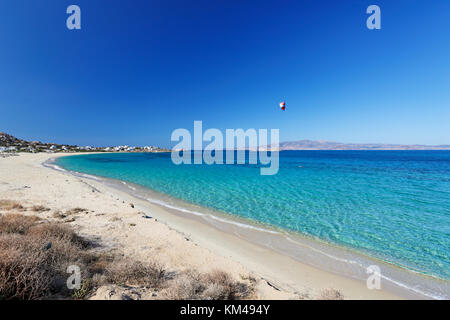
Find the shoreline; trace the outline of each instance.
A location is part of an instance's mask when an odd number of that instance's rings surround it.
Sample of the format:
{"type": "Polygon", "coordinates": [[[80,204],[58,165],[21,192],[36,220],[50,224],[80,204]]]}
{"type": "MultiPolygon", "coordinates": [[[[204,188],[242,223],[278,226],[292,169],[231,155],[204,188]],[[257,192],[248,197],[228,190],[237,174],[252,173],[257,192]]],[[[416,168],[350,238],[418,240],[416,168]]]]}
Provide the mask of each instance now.
{"type": "Polygon", "coordinates": [[[262,279],[259,288],[261,298],[270,299],[289,299],[316,294],[322,289],[335,288],[342,292],[346,299],[376,299],[427,298],[415,296],[405,296],[389,289],[382,280],[382,290],[368,290],[364,281],[349,278],[305,264],[273,249],[257,245],[228,230],[222,230],[203,221],[177,213],[175,209],[165,208],[115,188],[97,180],[75,176],[71,173],[53,170],[41,164],[51,158],[69,155],[67,154],[42,154],[30,155],[22,154],[18,157],[1,159],[4,171],[0,183],[0,197],[19,198],[53,204],[57,207],[65,207],[69,204],[73,206],[83,203],[84,207],[91,205],[94,212],[100,212],[92,216],[79,217],[72,223],[82,232],[96,237],[109,246],[114,246],[116,242],[120,243],[120,247],[138,257],[146,257],[148,249],[142,244],[150,239],[164,247],[169,243],[176,248],[159,249],[158,254],[177,267],[183,268],[186,264],[201,269],[210,269],[216,265],[231,271],[238,276],[244,272],[255,274],[262,279]],[[128,222],[132,221],[136,226],[131,229],[129,225],[121,226],[120,233],[111,221],[113,216],[128,222]],[[10,186],[14,183],[31,187],[26,189],[20,188],[2,188],[2,185],[10,186]],[[66,195],[60,198],[50,195],[47,188],[66,195]],[[140,211],[148,213],[152,219],[143,219],[140,211]],[[53,182],[33,181],[40,178],[47,178],[53,182]],[[122,213],[105,214],[109,211],[116,212],[120,206],[122,213]],[[129,209],[128,202],[133,203],[134,210],[129,209]],[[71,184],[70,188],[62,184],[71,184]],[[21,173],[15,176],[14,171],[21,173]]]}
{"type": "Polygon", "coordinates": [[[442,286],[445,295],[448,291],[448,284],[445,280],[417,272],[371,256],[356,250],[297,233],[229,214],[224,213],[190,203],[130,182],[78,172],[69,171],[53,163],[57,158],[51,158],[46,161],[47,165],[57,170],[63,170],[77,176],[95,180],[126,193],[135,198],[151,203],[167,210],[172,214],[208,225],[219,231],[231,234],[243,240],[286,256],[314,268],[340,276],[365,282],[368,276],[366,269],[370,266],[375,265],[380,266],[382,282],[389,291],[403,298],[416,299],[448,299],[448,296],[442,296],[432,292],[433,286],[442,286]]]}

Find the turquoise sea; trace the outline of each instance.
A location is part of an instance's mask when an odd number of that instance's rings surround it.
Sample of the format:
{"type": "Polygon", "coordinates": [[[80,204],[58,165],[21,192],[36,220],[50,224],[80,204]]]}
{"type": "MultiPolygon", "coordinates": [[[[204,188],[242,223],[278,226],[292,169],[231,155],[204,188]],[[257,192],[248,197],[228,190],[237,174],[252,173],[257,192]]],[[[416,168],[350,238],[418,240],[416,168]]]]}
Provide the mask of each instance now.
{"type": "Polygon", "coordinates": [[[449,281],[450,277],[450,151],[285,151],[280,153],[280,168],[278,174],[271,176],[260,176],[260,165],[173,165],[169,153],[124,153],[81,155],[58,158],[56,164],[68,170],[125,181],[166,194],[178,199],[225,213],[305,235],[352,249],[414,271],[449,281]]]}

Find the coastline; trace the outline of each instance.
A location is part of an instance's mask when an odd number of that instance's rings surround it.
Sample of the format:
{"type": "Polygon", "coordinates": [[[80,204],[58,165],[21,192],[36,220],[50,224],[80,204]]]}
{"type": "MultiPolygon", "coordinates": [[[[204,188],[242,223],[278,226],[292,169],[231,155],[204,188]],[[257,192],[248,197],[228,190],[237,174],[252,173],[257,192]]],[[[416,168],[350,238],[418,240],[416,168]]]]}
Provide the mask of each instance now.
{"type": "MultiPolygon", "coordinates": [[[[3,185],[12,183],[14,170],[20,169],[22,173],[15,183],[30,184],[30,181],[24,181],[27,177],[27,169],[39,176],[51,177],[59,182],[75,183],[87,188],[90,193],[84,194],[75,194],[70,201],[74,207],[81,200],[87,206],[86,198],[97,197],[108,195],[107,199],[103,199],[94,211],[107,211],[111,207],[123,207],[130,211],[129,203],[133,203],[133,213],[120,213],[120,217],[134,218],[137,223],[131,239],[118,239],[133,248],[127,248],[137,256],[145,256],[146,252],[140,252],[139,243],[145,242],[156,229],[168,229],[164,232],[172,231],[180,237],[185,237],[183,245],[178,243],[178,252],[170,252],[171,257],[177,256],[177,268],[185,264],[196,264],[183,257],[191,255],[183,246],[187,242],[202,251],[199,256],[207,256],[208,262],[195,267],[210,268],[215,265],[226,266],[235,273],[249,272],[263,279],[260,298],[277,299],[295,298],[296,294],[317,294],[320,290],[330,288],[339,289],[347,299],[387,299],[410,298],[428,298],[413,295],[408,296],[394,290],[382,282],[382,290],[368,290],[364,281],[360,279],[353,279],[303,263],[274,248],[256,244],[253,237],[259,236],[251,233],[265,232],[256,229],[246,233],[247,237],[233,229],[228,229],[221,224],[204,223],[204,217],[196,218],[179,212],[178,208],[170,208],[150,202],[144,198],[138,198],[129,191],[105,184],[105,182],[95,178],[75,176],[71,173],[52,170],[41,164],[51,158],[68,155],[66,154],[44,154],[28,155],[22,154],[18,157],[2,159],[7,165],[2,167],[10,174],[2,175],[1,188],[1,197],[23,195],[25,199],[58,205],[70,199],[52,199],[44,190],[44,185],[39,195],[31,193],[32,187],[12,194],[4,191],[3,185]],[[144,219],[136,212],[148,212],[154,219],[152,224],[142,223],[144,219]],[[34,197],[27,196],[30,192],[34,197]],[[111,202],[106,205],[105,201],[111,202]]],[[[89,228],[89,224],[95,225],[104,215],[89,219],[77,219],[72,223],[78,227],[81,232],[94,233],[105,243],[113,246],[108,221],[102,221],[103,225],[89,228]]],[[[54,180],[53,186],[73,193],[80,190],[56,184],[54,180]]],[[[305,247],[301,255],[313,248],[301,242],[305,247]]],[[[271,238],[272,244],[276,242],[275,238],[271,238]]],[[[272,235],[278,238],[278,233],[272,235]]],[[[158,239],[163,243],[165,239],[158,239]]],[[[159,253],[164,256],[163,250],[159,253]]],[[[197,255],[194,260],[199,260],[197,255]]]]}
{"type": "Polygon", "coordinates": [[[268,249],[315,268],[338,275],[364,282],[368,279],[367,268],[374,265],[380,268],[383,286],[389,291],[401,297],[411,299],[447,299],[450,295],[450,287],[447,281],[431,276],[376,258],[353,249],[349,248],[269,225],[193,204],[129,182],[77,172],[70,172],[78,176],[96,180],[146,202],[155,204],[175,215],[209,225],[215,229],[235,236],[254,245],[268,249]]]}

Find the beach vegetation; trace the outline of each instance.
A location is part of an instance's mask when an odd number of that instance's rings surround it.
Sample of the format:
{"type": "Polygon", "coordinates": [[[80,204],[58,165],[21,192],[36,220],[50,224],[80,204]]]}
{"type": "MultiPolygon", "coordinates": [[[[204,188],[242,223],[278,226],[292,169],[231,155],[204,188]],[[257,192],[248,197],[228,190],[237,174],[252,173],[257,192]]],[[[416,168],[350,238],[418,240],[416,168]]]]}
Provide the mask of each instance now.
{"type": "Polygon", "coordinates": [[[0,210],[9,211],[14,211],[12,210],[18,211],[22,211],[26,209],[17,201],[9,200],[0,200],[0,210]]]}
{"type": "MultiPolygon", "coordinates": [[[[34,216],[14,215],[8,214],[0,217],[0,296],[4,299],[41,299],[55,297],[67,297],[70,293],[66,286],[67,266],[74,264],[84,266],[95,257],[88,251],[89,242],[79,236],[68,227],[53,223],[46,222],[34,216]]],[[[88,277],[85,273],[83,276],[88,277]]]]}
{"type": "Polygon", "coordinates": [[[180,300],[229,300],[252,299],[254,292],[254,286],[239,282],[234,280],[228,273],[218,270],[203,274],[193,270],[188,270],[181,274],[173,280],[171,285],[165,294],[167,299],[180,300]]]}
{"type": "Polygon", "coordinates": [[[39,212],[43,212],[50,211],[50,209],[44,206],[40,205],[35,205],[31,207],[31,211],[39,212]]]}
{"type": "Polygon", "coordinates": [[[81,213],[90,211],[87,209],[82,208],[78,207],[75,207],[77,208],[73,208],[66,211],[65,214],[66,216],[71,215],[75,215],[81,213]]]}
{"type": "Polygon", "coordinates": [[[0,215],[0,234],[24,234],[29,231],[31,227],[41,220],[38,216],[25,216],[21,214],[7,214],[5,215],[0,215]]]}
{"type": "Polygon", "coordinates": [[[318,300],[344,300],[344,295],[338,290],[333,288],[330,288],[322,290],[318,298],[318,300]]]}
{"type": "Polygon", "coordinates": [[[138,261],[131,261],[124,259],[119,259],[107,265],[105,274],[107,282],[118,285],[131,286],[141,286],[155,288],[162,288],[173,275],[166,270],[163,265],[156,262],[143,263],[138,261]]]}
{"type": "Polygon", "coordinates": [[[59,211],[55,211],[52,216],[54,218],[61,219],[66,218],[66,215],[62,213],[62,212],[58,210],[59,211]]]}
{"type": "Polygon", "coordinates": [[[113,285],[123,288],[151,289],[156,292],[152,298],[159,299],[248,299],[253,297],[254,287],[252,283],[247,284],[234,280],[229,274],[222,271],[215,271],[208,273],[201,273],[192,270],[177,272],[170,271],[158,261],[138,261],[113,253],[101,251],[93,242],[80,236],[67,225],[49,221],[30,215],[8,213],[0,215],[0,299],[7,300],[14,299],[25,300],[48,299],[87,299],[94,295],[100,286],[113,285]],[[79,287],[70,289],[67,284],[69,276],[67,271],[69,266],[78,266],[82,279],[79,287]]]}

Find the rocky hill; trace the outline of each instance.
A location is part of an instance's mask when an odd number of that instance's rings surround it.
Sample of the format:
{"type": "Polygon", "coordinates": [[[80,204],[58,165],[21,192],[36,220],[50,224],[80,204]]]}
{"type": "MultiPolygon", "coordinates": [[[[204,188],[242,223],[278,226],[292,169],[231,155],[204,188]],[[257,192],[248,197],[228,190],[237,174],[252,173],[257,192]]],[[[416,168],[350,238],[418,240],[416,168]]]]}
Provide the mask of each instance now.
{"type": "Polygon", "coordinates": [[[33,153],[44,152],[169,152],[170,150],[165,149],[153,146],[137,147],[124,146],[108,147],[98,147],[69,145],[52,143],[43,143],[39,141],[28,141],[19,139],[9,134],[0,132],[0,152],[2,153],[6,152],[10,153],[23,152],[29,152],[33,153]]]}
{"type": "Polygon", "coordinates": [[[11,135],[1,132],[0,133],[0,146],[8,147],[11,146],[15,146],[25,143],[27,143],[23,140],[17,139],[17,138],[11,135]]]}

